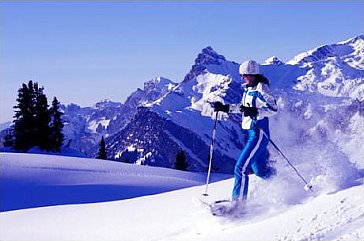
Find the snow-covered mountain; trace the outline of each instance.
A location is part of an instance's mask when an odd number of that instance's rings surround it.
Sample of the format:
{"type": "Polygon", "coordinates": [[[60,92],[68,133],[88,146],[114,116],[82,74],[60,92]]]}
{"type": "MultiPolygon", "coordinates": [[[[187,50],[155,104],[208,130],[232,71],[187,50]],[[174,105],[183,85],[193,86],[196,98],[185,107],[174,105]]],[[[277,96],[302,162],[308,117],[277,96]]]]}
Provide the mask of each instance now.
{"type": "Polygon", "coordinates": [[[322,46],[304,53],[298,55],[286,63],[293,65],[307,68],[307,74],[298,78],[299,82],[295,87],[297,90],[314,92],[318,92],[324,95],[338,97],[350,97],[354,99],[362,100],[364,93],[363,77],[364,63],[364,40],[363,35],[335,44],[322,46]]]}
{"type": "Polygon", "coordinates": [[[94,151],[95,145],[101,141],[101,135],[107,135],[106,130],[110,124],[111,120],[115,117],[116,113],[120,113],[123,109],[123,104],[112,102],[108,100],[96,103],[93,107],[81,107],[75,104],[71,104],[66,106],[60,106],[63,112],[64,128],[65,139],[64,144],[67,146],[86,154],[90,154],[94,151]]]}
{"type": "MultiPolygon", "coordinates": [[[[271,120],[272,138],[284,149],[301,149],[307,146],[322,146],[321,151],[333,149],[336,156],[341,156],[342,162],[360,163],[363,155],[363,113],[364,87],[363,72],[364,64],[362,60],[364,36],[357,37],[337,44],[324,46],[297,56],[286,64],[275,57],[268,59],[262,66],[262,72],[271,80],[271,88],[277,99],[281,112],[271,120]]],[[[228,103],[239,103],[241,96],[240,86],[241,82],[238,72],[239,64],[227,60],[208,46],[198,55],[192,68],[183,81],[159,99],[139,109],[133,120],[122,130],[109,139],[108,146],[111,157],[151,165],[172,167],[178,150],[184,150],[190,162],[190,170],[203,171],[206,167],[214,116],[211,103],[218,100],[228,103]]],[[[230,172],[242,147],[239,115],[223,115],[219,119],[214,157],[214,167],[216,171],[230,172]]],[[[299,161],[309,161],[310,157],[301,157],[299,161]]],[[[273,149],[272,158],[279,159],[273,149]]]]}
{"type": "MultiPolygon", "coordinates": [[[[134,157],[135,162],[150,165],[173,167],[177,152],[181,149],[186,152],[191,170],[202,171],[206,169],[206,161],[208,157],[208,151],[212,126],[211,116],[214,112],[209,103],[225,96],[232,102],[239,101],[240,95],[235,89],[240,87],[237,77],[237,64],[226,60],[209,47],[199,54],[191,71],[182,82],[172,89],[161,98],[139,110],[136,116],[127,126],[108,141],[108,148],[112,157],[122,160],[134,157]],[[233,72],[233,77],[228,74],[233,72]]],[[[231,127],[225,135],[227,139],[217,144],[223,149],[230,148],[237,153],[241,147],[241,143],[232,141],[241,134],[237,120],[229,121],[231,127]]],[[[230,170],[233,165],[234,157],[226,152],[218,151],[213,155],[220,160],[225,160],[225,164],[215,163],[215,170],[224,171],[230,170]]]]}
{"type": "MultiPolygon", "coordinates": [[[[228,60],[211,47],[206,47],[198,54],[192,67],[181,82],[177,84],[167,79],[159,77],[146,82],[143,89],[138,89],[130,95],[124,103],[117,103],[105,100],[90,107],[83,108],[73,104],[63,107],[64,113],[66,139],[65,144],[92,157],[97,151],[102,134],[106,137],[109,158],[133,163],[167,167],[173,167],[176,155],[179,150],[184,150],[190,165],[189,170],[198,171],[206,171],[211,134],[215,116],[210,104],[218,100],[227,103],[239,103],[241,96],[241,81],[238,72],[239,64],[228,60]]],[[[322,154],[322,158],[328,158],[323,150],[332,150],[333,160],[339,159],[345,162],[362,166],[364,130],[363,123],[364,82],[363,78],[364,62],[364,36],[359,36],[339,43],[321,46],[298,55],[285,63],[275,56],[268,59],[262,64],[263,74],[268,77],[271,83],[271,88],[277,99],[280,111],[275,117],[271,118],[272,139],[293,158],[299,157],[298,162],[310,161],[311,157],[296,155],[295,151],[309,147],[324,147],[317,152],[322,154]]],[[[229,115],[222,114],[218,117],[217,138],[214,153],[213,170],[230,173],[243,145],[240,125],[241,115],[229,115]]],[[[271,149],[272,159],[279,159],[276,152],[271,149]]]]}
{"type": "Polygon", "coordinates": [[[64,114],[63,118],[65,122],[64,133],[66,137],[65,145],[75,149],[89,156],[94,156],[97,150],[102,135],[106,137],[106,138],[113,135],[125,127],[130,121],[137,111],[137,107],[143,105],[150,103],[161,97],[176,85],[171,81],[165,78],[159,77],[146,82],[143,89],[138,89],[130,95],[124,103],[113,102],[109,100],[105,100],[97,103],[92,107],[82,107],[72,104],[62,107],[64,114]]]}

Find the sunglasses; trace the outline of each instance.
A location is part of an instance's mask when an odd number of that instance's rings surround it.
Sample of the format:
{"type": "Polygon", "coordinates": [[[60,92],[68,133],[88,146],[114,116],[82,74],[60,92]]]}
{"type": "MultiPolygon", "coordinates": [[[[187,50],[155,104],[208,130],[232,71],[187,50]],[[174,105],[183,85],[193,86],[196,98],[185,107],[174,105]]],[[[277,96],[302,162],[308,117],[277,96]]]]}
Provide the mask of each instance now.
{"type": "Polygon", "coordinates": [[[247,77],[252,77],[255,75],[249,74],[240,74],[240,76],[244,78],[247,77]]]}

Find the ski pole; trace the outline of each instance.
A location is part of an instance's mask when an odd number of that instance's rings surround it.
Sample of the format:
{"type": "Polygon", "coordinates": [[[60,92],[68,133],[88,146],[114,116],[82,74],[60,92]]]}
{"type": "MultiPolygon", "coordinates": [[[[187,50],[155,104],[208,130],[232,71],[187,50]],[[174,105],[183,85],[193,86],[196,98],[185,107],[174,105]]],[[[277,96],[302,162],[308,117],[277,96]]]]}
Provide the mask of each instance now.
{"type": "Polygon", "coordinates": [[[302,178],[301,179],[305,184],[304,188],[305,190],[309,190],[313,192],[312,188],[314,187],[308,183],[305,179],[298,171],[295,167],[283,153],[273,141],[269,138],[265,132],[261,129],[264,135],[277,150],[279,153],[287,162],[296,173],[298,177],[302,178]]]}
{"type": "Polygon", "coordinates": [[[272,140],[265,132],[263,129],[259,128],[259,127],[255,119],[252,119],[255,124],[263,133],[263,134],[276,149],[281,156],[285,159],[290,166],[296,173],[299,178],[300,176],[300,178],[305,184],[304,188],[306,191],[309,190],[313,192],[313,186],[308,183],[305,179],[298,171],[295,167],[283,153],[278,147],[272,140]]]}
{"type": "Polygon", "coordinates": [[[212,139],[209,152],[209,162],[208,173],[206,183],[205,193],[204,193],[201,195],[208,196],[208,188],[210,176],[212,163],[213,148],[214,144],[216,129],[218,117],[218,111],[217,111],[215,116],[215,120],[213,129],[212,134],[212,139]]]}

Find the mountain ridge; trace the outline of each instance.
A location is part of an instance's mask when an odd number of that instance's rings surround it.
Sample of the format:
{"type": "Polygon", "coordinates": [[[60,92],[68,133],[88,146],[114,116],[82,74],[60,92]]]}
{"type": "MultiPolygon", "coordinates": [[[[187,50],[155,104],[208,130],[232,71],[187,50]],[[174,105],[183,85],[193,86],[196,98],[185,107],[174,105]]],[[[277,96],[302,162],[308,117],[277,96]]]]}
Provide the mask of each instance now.
{"type": "MultiPolygon", "coordinates": [[[[358,88],[356,92],[359,98],[363,96],[361,89],[363,85],[360,77],[361,71],[350,66],[338,56],[333,57],[326,57],[323,65],[317,65],[315,58],[305,58],[313,59],[315,63],[304,65],[300,64],[296,65],[280,63],[273,63],[262,66],[263,74],[267,75],[271,81],[273,93],[277,96],[280,108],[292,115],[304,119],[303,125],[310,125],[310,129],[300,128],[296,131],[303,133],[306,138],[321,138],[326,141],[331,131],[328,127],[333,125],[334,129],[338,124],[343,132],[348,131],[330,114],[331,119],[327,119],[318,123],[314,120],[321,115],[325,116],[333,111],[326,108],[328,102],[332,102],[339,106],[351,106],[356,97],[347,93],[347,89],[358,88]],[[329,88],[325,87],[325,74],[329,74],[332,78],[336,79],[342,76],[348,76],[349,80],[336,81],[337,86],[329,88]],[[307,97],[320,103],[316,106],[304,100],[307,97]],[[287,94],[281,93],[283,88],[287,94]],[[330,71],[330,68],[338,72],[330,71]],[[274,86],[276,82],[281,84],[274,86]]],[[[241,94],[240,87],[240,77],[238,77],[238,69],[239,65],[220,57],[218,61],[212,61],[211,64],[203,65],[204,69],[196,76],[183,81],[157,101],[149,105],[149,110],[155,112],[158,116],[165,118],[179,126],[174,128],[185,128],[195,133],[195,137],[205,141],[204,148],[210,144],[212,125],[214,116],[211,102],[220,101],[227,103],[239,103],[241,94]]],[[[215,163],[219,171],[231,173],[234,161],[237,157],[243,145],[240,127],[240,115],[231,116],[221,115],[220,119],[215,151],[217,156],[215,163]]],[[[201,167],[206,166],[208,158],[201,156],[200,160],[196,161],[196,150],[190,150],[185,143],[190,140],[175,140],[171,146],[156,147],[152,150],[146,150],[142,148],[144,152],[150,153],[159,148],[168,148],[175,150],[175,145],[186,151],[187,158],[196,163],[205,163],[201,167]]],[[[149,160],[157,165],[153,155],[139,155],[137,159],[149,160]]],[[[348,120],[358,112],[350,108],[344,113],[349,115],[348,120]]],[[[163,158],[169,162],[169,167],[173,167],[173,156],[163,158]]],[[[272,119],[273,126],[282,121],[278,116],[272,119]]],[[[145,135],[141,135],[144,142],[151,142],[145,135]]],[[[297,144],[305,142],[305,139],[297,140],[297,144]]],[[[119,151],[129,148],[121,145],[119,151]]],[[[352,44],[354,40],[343,41],[352,44]]],[[[201,171],[204,169],[196,169],[190,168],[195,171],[201,171]]],[[[132,121],[138,121],[139,115],[132,121]]],[[[132,134],[133,129],[126,131],[132,134]]],[[[357,38],[359,42],[363,38],[357,38]]],[[[344,57],[348,56],[346,51],[344,57]]],[[[193,66],[191,71],[195,71],[193,66]]],[[[288,119],[292,117],[284,116],[288,119]]],[[[112,150],[111,155],[115,155],[112,150]]]]}
{"type": "MultiPolygon", "coordinates": [[[[212,127],[215,117],[211,103],[218,101],[230,104],[240,102],[241,94],[241,81],[238,70],[239,65],[219,54],[211,47],[206,47],[198,54],[190,71],[180,83],[161,77],[157,77],[146,82],[143,89],[139,88],[130,95],[124,103],[113,102],[109,100],[98,102],[92,107],[81,107],[74,104],[63,106],[65,125],[66,145],[93,157],[97,151],[97,147],[102,135],[106,137],[107,147],[110,148],[109,158],[121,161],[130,154],[129,161],[134,163],[170,167],[174,166],[174,156],[179,149],[183,149],[191,162],[190,171],[205,171],[208,158],[206,150],[210,145],[212,127]],[[170,129],[160,130],[149,126],[153,123],[167,123],[170,129]],[[169,144],[163,146],[163,139],[154,139],[153,134],[164,137],[169,144]],[[139,130],[138,139],[129,139],[139,130]],[[187,133],[187,137],[174,132],[187,133]],[[160,145],[147,145],[154,141],[160,145]],[[150,123],[142,120],[146,116],[150,123]],[[153,153],[164,153],[153,157],[153,153]],[[168,148],[172,153],[165,153],[168,148]],[[137,127],[133,122],[140,123],[137,127]],[[149,147],[145,149],[142,144],[149,147]]],[[[304,143],[307,139],[321,137],[317,141],[329,141],[344,151],[350,161],[355,163],[358,155],[351,154],[345,143],[352,142],[359,148],[362,135],[360,122],[363,118],[364,83],[362,78],[363,70],[363,35],[334,44],[324,45],[296,56],[285,64],[274,56],[261,65],[262,73],[270,79],[272,92],[276,97],[281,112],[271,120],[272,132],[276,138],[282,139],[282,144],[291,145],[288,140],[293,140],[297,145],[304,143]],[[287,128],[283,124],[289,120],[299,124],[293,127],[284,135],[277,130],[287,128]],[[345,136],[346,141],[343,141],[332,134],[336,132],[345,136]],[[349,123],[354,127],[350,131],[341,121],[349,123]],[[333,114],[344,112],[338,115],[333,114]]],[[[234,162],[243,145],[240,124],[241,116],[220,114],[218,124],[218,133],[214,155],[217,159],[215,171],[230,172],[234,162]]]]}

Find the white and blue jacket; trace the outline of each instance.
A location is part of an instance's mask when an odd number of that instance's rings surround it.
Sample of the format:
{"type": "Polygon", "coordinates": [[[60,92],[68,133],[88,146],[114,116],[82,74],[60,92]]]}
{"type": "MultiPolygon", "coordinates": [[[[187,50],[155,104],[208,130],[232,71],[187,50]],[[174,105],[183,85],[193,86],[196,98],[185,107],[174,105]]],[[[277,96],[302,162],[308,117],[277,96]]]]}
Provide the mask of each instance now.
{"type": "MultiPolygon", "coordinates": [[[[260,121],[265,119],[276,114],[278,109],[275,98],[270,94],[269,85],[259,82],[258,84],[252,87],[248,86],[245,83],[243,86],[243,93],[242,100],[240,104],[234,104],[230,105],[229,112],[234,113],[240,113],[240,106],[242,105],[246,107],[255,107],[259,110],[256,119],[258,126],[260,121]]],[[[247,130],[254,129],[256,128],[255,123],[250,116],[245,117],[243,113],[242,122],[242,129],[247,130]]]]}

